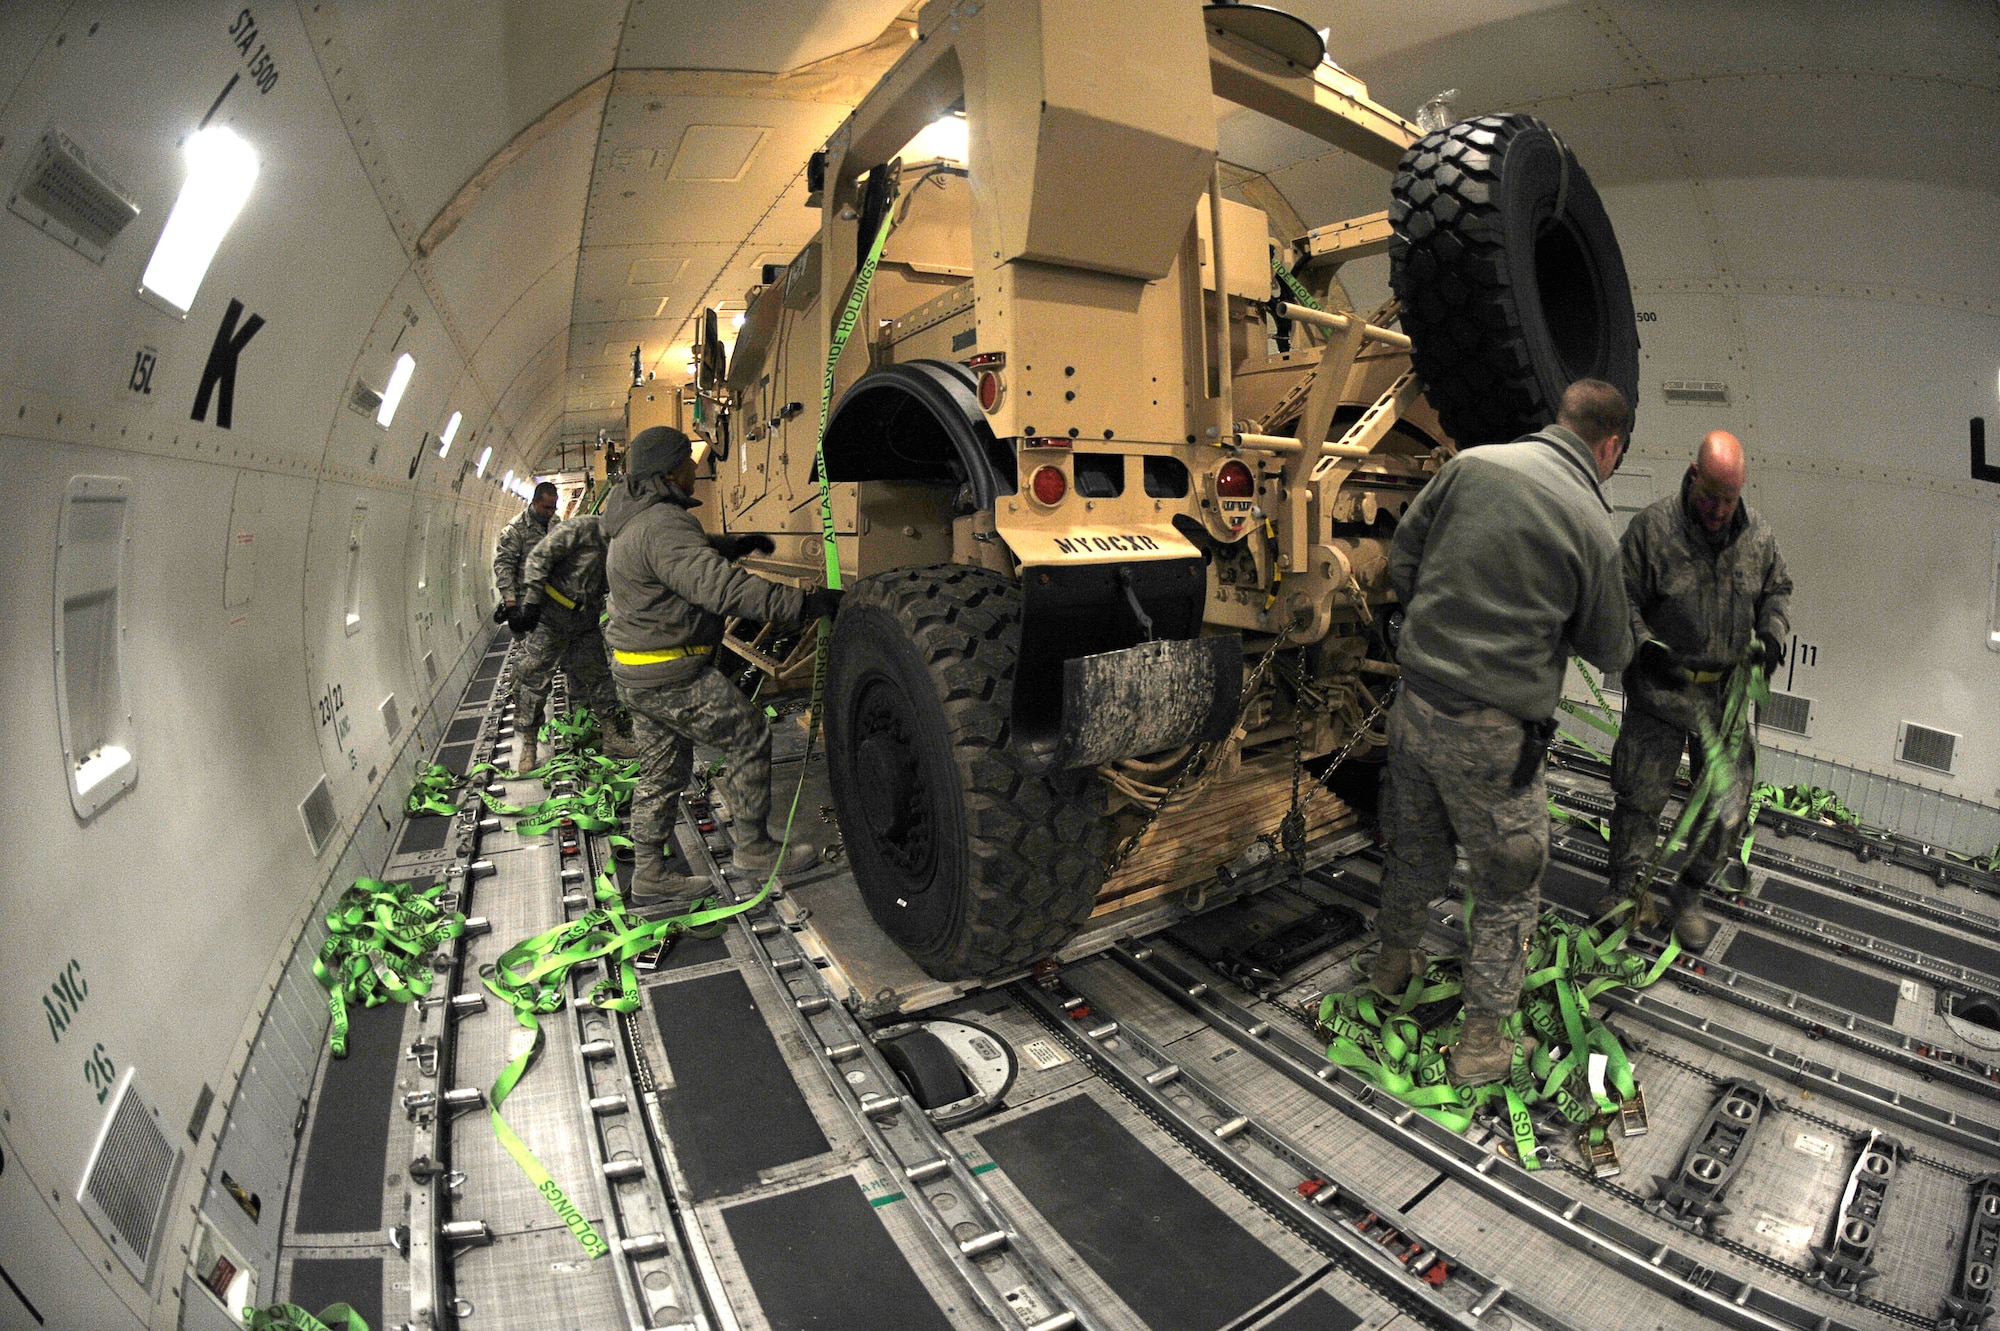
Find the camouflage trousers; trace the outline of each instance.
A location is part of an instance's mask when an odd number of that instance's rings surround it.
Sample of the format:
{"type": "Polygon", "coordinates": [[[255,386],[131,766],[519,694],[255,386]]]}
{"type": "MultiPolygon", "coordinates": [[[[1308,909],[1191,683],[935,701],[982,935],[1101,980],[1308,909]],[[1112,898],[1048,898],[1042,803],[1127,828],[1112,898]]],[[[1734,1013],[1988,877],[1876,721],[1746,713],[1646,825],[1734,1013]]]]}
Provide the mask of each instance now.
{"type": "MultiPolygon", "coordinates": [[[[1627,894],[1656,845],[1659,818],[1672,789],[1684,748],[1689,754],[1692,774],[1698,781],[1708,761],[1703,742],[1679,721],[1666,720],[1636,706],[1627,706],[1613,752],[1612,781],[1615,804],[1610,826],[1610,882],[1613,893],[1627,894]]],[[[1746,740],[1735,771],[1716,808],[1718,816],[1711,831],[1693,847],[1682,870],[1683,880],[1708,887],[1741,841],[1755,770],[1755,745],[1746,740]]],[[[1691,701],[1720,730],[1722,697],[1720,687],[1695,686],[1685,690],[1691,701]]]]}
{"type": "Polygon", "coordinates": [[[617,694],[611,679],[603,637],[594,624],[574,628],[546,617],[526,639],[516,673],[515,705],[517,734],[536,736],[545,718],[546,702],[555,669],[560,666],[569,677],[574,702],[583,702],[609,723],[616,725],[617,694]]]}
{"type": "Polygon", "coordinates": [[[631,837],[641,844],[667,844],[678,812],[678,798],[691,776],[694,744],[699,743],[721,750],[724,764],[718,783],[733,815],[732,840],[739,846],[763,839],[771,802],[771,734],[763,710],[710,665],[684,681],[645,688],[618,684],[619,697],[632,714],[639,766],[629,820],[631,837]]]}
{"type": "Polygon", "coordinates": [[[1384,947],[1422,948],[1431,900],[1449,893],[1456,845],[1463,848],[1470,866],[1469,950],[1463,966],[1467,1012],[1504,1017],[1516,1009],[1524,977],[1525,957],[1539,913],[1539,881],[1548,856],[1549,824],[1542,766],[1522,788],[1510,784],[1522,750],[1523,722],[1499,709],[1479,708],[1457,717],[1447,714],[1405,690],[1391,712],[1388,725],[1388,762],[1381,812],[1387,852],[1377,923],[1384,947]]]}

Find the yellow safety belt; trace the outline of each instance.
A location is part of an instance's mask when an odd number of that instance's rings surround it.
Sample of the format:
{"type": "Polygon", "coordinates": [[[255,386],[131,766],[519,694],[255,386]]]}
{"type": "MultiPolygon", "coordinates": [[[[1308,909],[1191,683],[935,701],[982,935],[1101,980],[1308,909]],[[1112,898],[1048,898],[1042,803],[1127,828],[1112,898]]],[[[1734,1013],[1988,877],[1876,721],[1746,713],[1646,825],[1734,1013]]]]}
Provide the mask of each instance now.
{"type": "Polygon", "coordinates": [[[573,610],[577,608],[578,603],[560,592],[551,582],[550,584],[545,584],[545,593],[556,602],[567,609],[573,610]]]}
{"type": "Polygon", "coordinates": [[[614,650],[614,657],[617,663],[634,666],[664,663],[690,656],[703,656],[712,654],[715,648],[711,645],[672,648],[658,651],[636,651],[614,650]]]}

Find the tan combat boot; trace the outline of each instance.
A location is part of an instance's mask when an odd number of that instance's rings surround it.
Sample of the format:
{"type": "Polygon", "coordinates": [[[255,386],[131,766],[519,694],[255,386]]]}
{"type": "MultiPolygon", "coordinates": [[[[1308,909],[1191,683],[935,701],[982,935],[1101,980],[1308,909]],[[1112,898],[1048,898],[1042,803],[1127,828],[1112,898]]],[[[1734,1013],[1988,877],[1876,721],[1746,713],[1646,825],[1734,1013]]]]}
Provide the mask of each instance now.
{"type": "Polygon", "coordinates": [[[1701,908],[1702,886],[1683,879],[1676,883],[1671,895],[1671,904],[1673,908],[1673,931],[1687,951],[1702,953],[1712,940],[1717,929],[1717,922],[1701,908]]]}
{"type": "Polygon", "coordinates": [[[1367,985],[1378,993],[1391,998],[1399,997],[1405,992],[1412,978],[1423,974],[1428,965],[1426,954],[1420,949],[1393,947],[1383,944],[1368,976],[1367,985]]]}
{"type": "Polygon", "coordinates": [[[638,757],[637,745],[631,735],[608,727],[603,731],[602,750],[606,757],[622,760],[638,757]]]}
{"type": "Polygon", "coordinates": [[[774,868],[781,874],[801,872],[817,864],[819,860],[817,848],[807,842],[795,840],[787,845],[765,836],[744,844],[735,845],[731,859],[736,868],[761,878],[771,873],[774,868]]]}
{"type": "Polygon", "coordinates": [[[536,740],[530,736],[518,737],[516,743],[516,760],[514,770],[518,773],[528,773],[538,765],[538,754],[536,740]]]}
{"type": "Polygon", "coordinates": [[[1447,1052],[1446,1065],[1449,1079],[1454,1085],[1469,1086],[1485,1085],[1504,1080],[1512,1069],[1513,1043],[1502,1033],[1502,1018],[1487,1014],[1466,1013],[1458,1040],[1447,1052]]]}

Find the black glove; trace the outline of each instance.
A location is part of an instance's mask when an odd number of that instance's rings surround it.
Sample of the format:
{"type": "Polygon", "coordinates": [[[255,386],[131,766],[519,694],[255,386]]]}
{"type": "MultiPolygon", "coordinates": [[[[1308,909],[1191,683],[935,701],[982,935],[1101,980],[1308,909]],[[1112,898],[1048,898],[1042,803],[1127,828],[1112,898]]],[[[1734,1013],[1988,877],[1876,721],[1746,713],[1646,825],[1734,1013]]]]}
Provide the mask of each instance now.
{"type": "Polygon", "coordinates": [[[1636,662],[1642,674],[1657,684],[1673,688],[1684,687],[1692,682],[1692,675],[1680,662],[1673,651],[1657,638],[1648,638],[1640,644],[1636,662]]]}
{"type": "Polygon", "coordinates": [[[1784,664],[1785,652],[1783,644],[1769,633],[1760,631],[1756,635],[1750,650],[1750,659],[1765,666],[1767,670],[1773,670],[1784,664]]]}
{"type": "Polygon", "coordinates": [[[524,636],[533,632],[538,625],[542,615],[542,603],[537,601],[520,604],[509,618],[510,629],[517,636],[524,636]]]}
{"type": "Polygon", "coordinates": [[[775,545],[768,536],[760,533],[738,536],[718,536],[710,538],[711,545],[727,560],[735,561],[754,553],[768,555],[775,553],[775,545]]]}
{"type": "Polygon", "coordinates": [[[503,602],[497,605],[492,617],[492,622],[497,625],[507,623],[511,616],[511,608],[503,602]]]}
{"type": "Polygon", "coordinates": [[[806,593],[803,618],[805,623],[812,623],[824,618],[831,618],[837,615],[840,602],[844,594],[844,590],[831,588],[818,588],[806,593]]]}

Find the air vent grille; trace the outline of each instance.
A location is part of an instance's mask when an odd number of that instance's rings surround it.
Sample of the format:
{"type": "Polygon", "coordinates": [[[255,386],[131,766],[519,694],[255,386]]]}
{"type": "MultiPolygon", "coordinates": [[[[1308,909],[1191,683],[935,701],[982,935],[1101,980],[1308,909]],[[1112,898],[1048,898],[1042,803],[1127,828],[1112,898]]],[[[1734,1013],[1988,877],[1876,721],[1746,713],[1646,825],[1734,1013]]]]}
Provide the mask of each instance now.
{"type": "Polygon", "coordinates": [[[170,1146],[134,1087],[132,1069],[126,1069],[87,1167],[77,1202],[138,1280],[145,1281],[151,1260],[153,1236],[181,1154],[170,1146]]]}
{"type": "Polygon", "coordinates": [[[1808,736],[1813,699],[1772,690],[1770,701],[1759,706],[1758,719],[1760,725],[1803,736],[1808,736]]]}
{"type": "Polygon", "coordinates": [[[298,807],[316,857],[323,851],[337,824],[337,818],[327,778],[323,776],[298,807]]]}
{"type": "Polygon", "coordinates": [[[1947,774],[1951,774],[1957,735],[1905,721],[1902,725],[1899,759],[1903,762],[1947,774]]]}
{"type": "Polygon", "coordinates": [[[1725,382],[1682,380],[1666,380],[1663,384],[1663,394],[1667,402],[1726,406],[1730,403],[1728,386],[1725,382]]]}
{"type": "Polygon", "coordinates": [[[422,658],[422,662],[428,682],[435,684],[438,678],[438,672],[434,652],[427,651],[422,658]]]}
{"type": "Polygon", "coordinates": [[[9,200],[10,210],[93,261],[102,263],[107,245],[138,215],[139,208],[110,175],[90,159],[82,147],[57,130],[43,133],[36,153],[9,200]]]}
{"type": "Polygon", "coordinates": [[[392,693],[380,704],[379,709],[388,738],[393,741],[400,733],[402,726],[398,705],[395,697],[392,693]]]}

